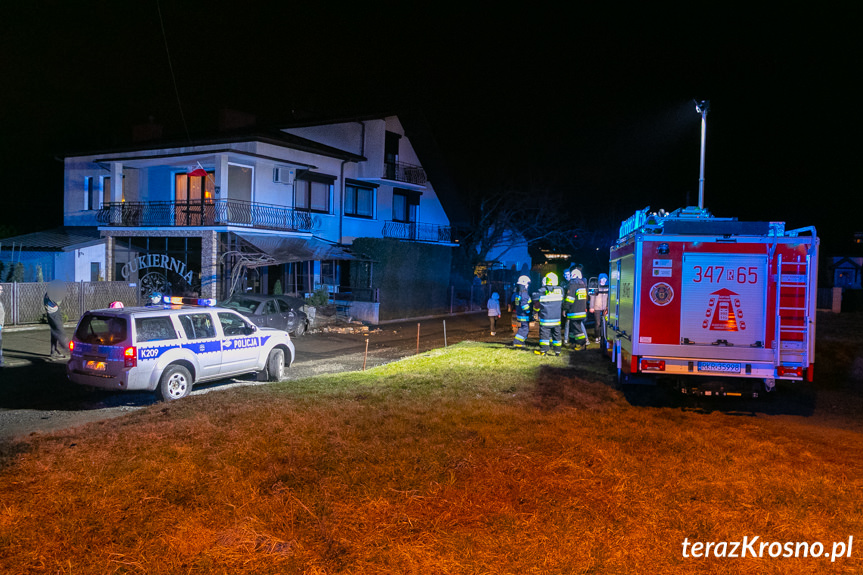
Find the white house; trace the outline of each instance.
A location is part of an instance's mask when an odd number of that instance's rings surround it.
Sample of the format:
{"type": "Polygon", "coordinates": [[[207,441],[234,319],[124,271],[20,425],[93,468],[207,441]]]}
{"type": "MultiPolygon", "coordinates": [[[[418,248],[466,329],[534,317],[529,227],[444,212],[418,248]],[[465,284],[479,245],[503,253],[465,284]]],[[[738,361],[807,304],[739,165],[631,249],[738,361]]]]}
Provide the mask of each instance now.
{"type": "Polygon", "coordinates": [[[64,224],[68,227],[97,227],[104,241],[103,267],[105,279],[134,282],[145,296],[154,291],[178,295],[189,291],[220,299],[240,289],[272,294],[278,283],[284,293],[306,294],[324,285],[333,292],[341,284],[351,261],[358,257],[349,251],[355,237],[396,238],[406,241],[454,246],[449,218],[436,188],[399,117],[392,115],[288,127],[277,130],[254,129],[185,142],[152,144],[65,157],[64,224]]]}

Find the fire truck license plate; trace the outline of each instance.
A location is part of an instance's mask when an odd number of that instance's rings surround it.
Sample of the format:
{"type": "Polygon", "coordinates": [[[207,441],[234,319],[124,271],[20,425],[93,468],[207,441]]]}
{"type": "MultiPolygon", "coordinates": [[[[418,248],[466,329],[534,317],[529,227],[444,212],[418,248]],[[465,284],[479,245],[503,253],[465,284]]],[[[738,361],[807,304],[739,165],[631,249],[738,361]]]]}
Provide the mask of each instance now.
{"type": "Polygon", "coordinates": [[[698,371],[719,372],[730,372],[739,373],[742,366],[738,363],[714,362],[708,362],[700,361],[698,364],[698,371]]]}

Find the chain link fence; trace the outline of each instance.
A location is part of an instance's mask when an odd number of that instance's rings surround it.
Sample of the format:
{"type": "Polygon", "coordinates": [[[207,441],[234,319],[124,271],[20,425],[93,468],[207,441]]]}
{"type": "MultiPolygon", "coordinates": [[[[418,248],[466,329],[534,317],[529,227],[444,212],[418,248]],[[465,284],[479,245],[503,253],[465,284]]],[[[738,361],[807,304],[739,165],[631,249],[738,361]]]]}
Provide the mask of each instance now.
{"type": "MultiPolygon", "coordinates": [[[[106,308],[114,301],[121,301],[126,306],[141,305],[138,289],[126,282],[106,282],[65,282],[65,296],[59,304],[60,311],[65,321],[76,322],[85,311],[106,308]]],[[[23,325],[43,323],[47,320],[43,301],[50,284],[43,283],[2,283],[3,289],[0,298],[6,313],[5,321],[6,325],[23,325]]]]}

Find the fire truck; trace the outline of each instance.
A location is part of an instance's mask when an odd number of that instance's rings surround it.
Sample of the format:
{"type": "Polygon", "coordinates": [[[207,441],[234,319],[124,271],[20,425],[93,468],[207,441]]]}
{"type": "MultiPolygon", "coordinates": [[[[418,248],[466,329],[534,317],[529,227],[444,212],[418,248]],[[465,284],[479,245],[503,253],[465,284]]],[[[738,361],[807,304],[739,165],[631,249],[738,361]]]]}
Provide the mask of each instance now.
{"type": "Polygon", "coordinates": [[[814,227],[786,230],[784,222],[748,222],[712,216],[707,209],[695,207],[653,212],[647,207],[622,223],[619,238],[610,251],[609,310],[605,333],[605,349],[617,366],[620,383],[643,383],[659,379],[670,380],[682,393],[706,395],[747,395],[772,390],[777,379],[813,381],[818,257],[819,240],[814,227]]]}

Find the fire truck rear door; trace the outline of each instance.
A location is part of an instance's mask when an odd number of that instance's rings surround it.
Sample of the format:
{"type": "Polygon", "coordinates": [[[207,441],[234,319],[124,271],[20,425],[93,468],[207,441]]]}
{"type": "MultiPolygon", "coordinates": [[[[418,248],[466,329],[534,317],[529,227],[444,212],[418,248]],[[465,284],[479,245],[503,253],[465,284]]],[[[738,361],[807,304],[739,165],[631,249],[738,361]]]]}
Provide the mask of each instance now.
{"type": "Polygon", "coordinates": [[[681,323],[681,339],[697,345],[720,345],[764,347],[765,342],[768,256],[755,254],[697,253],[683,255],[681,323]]]}

